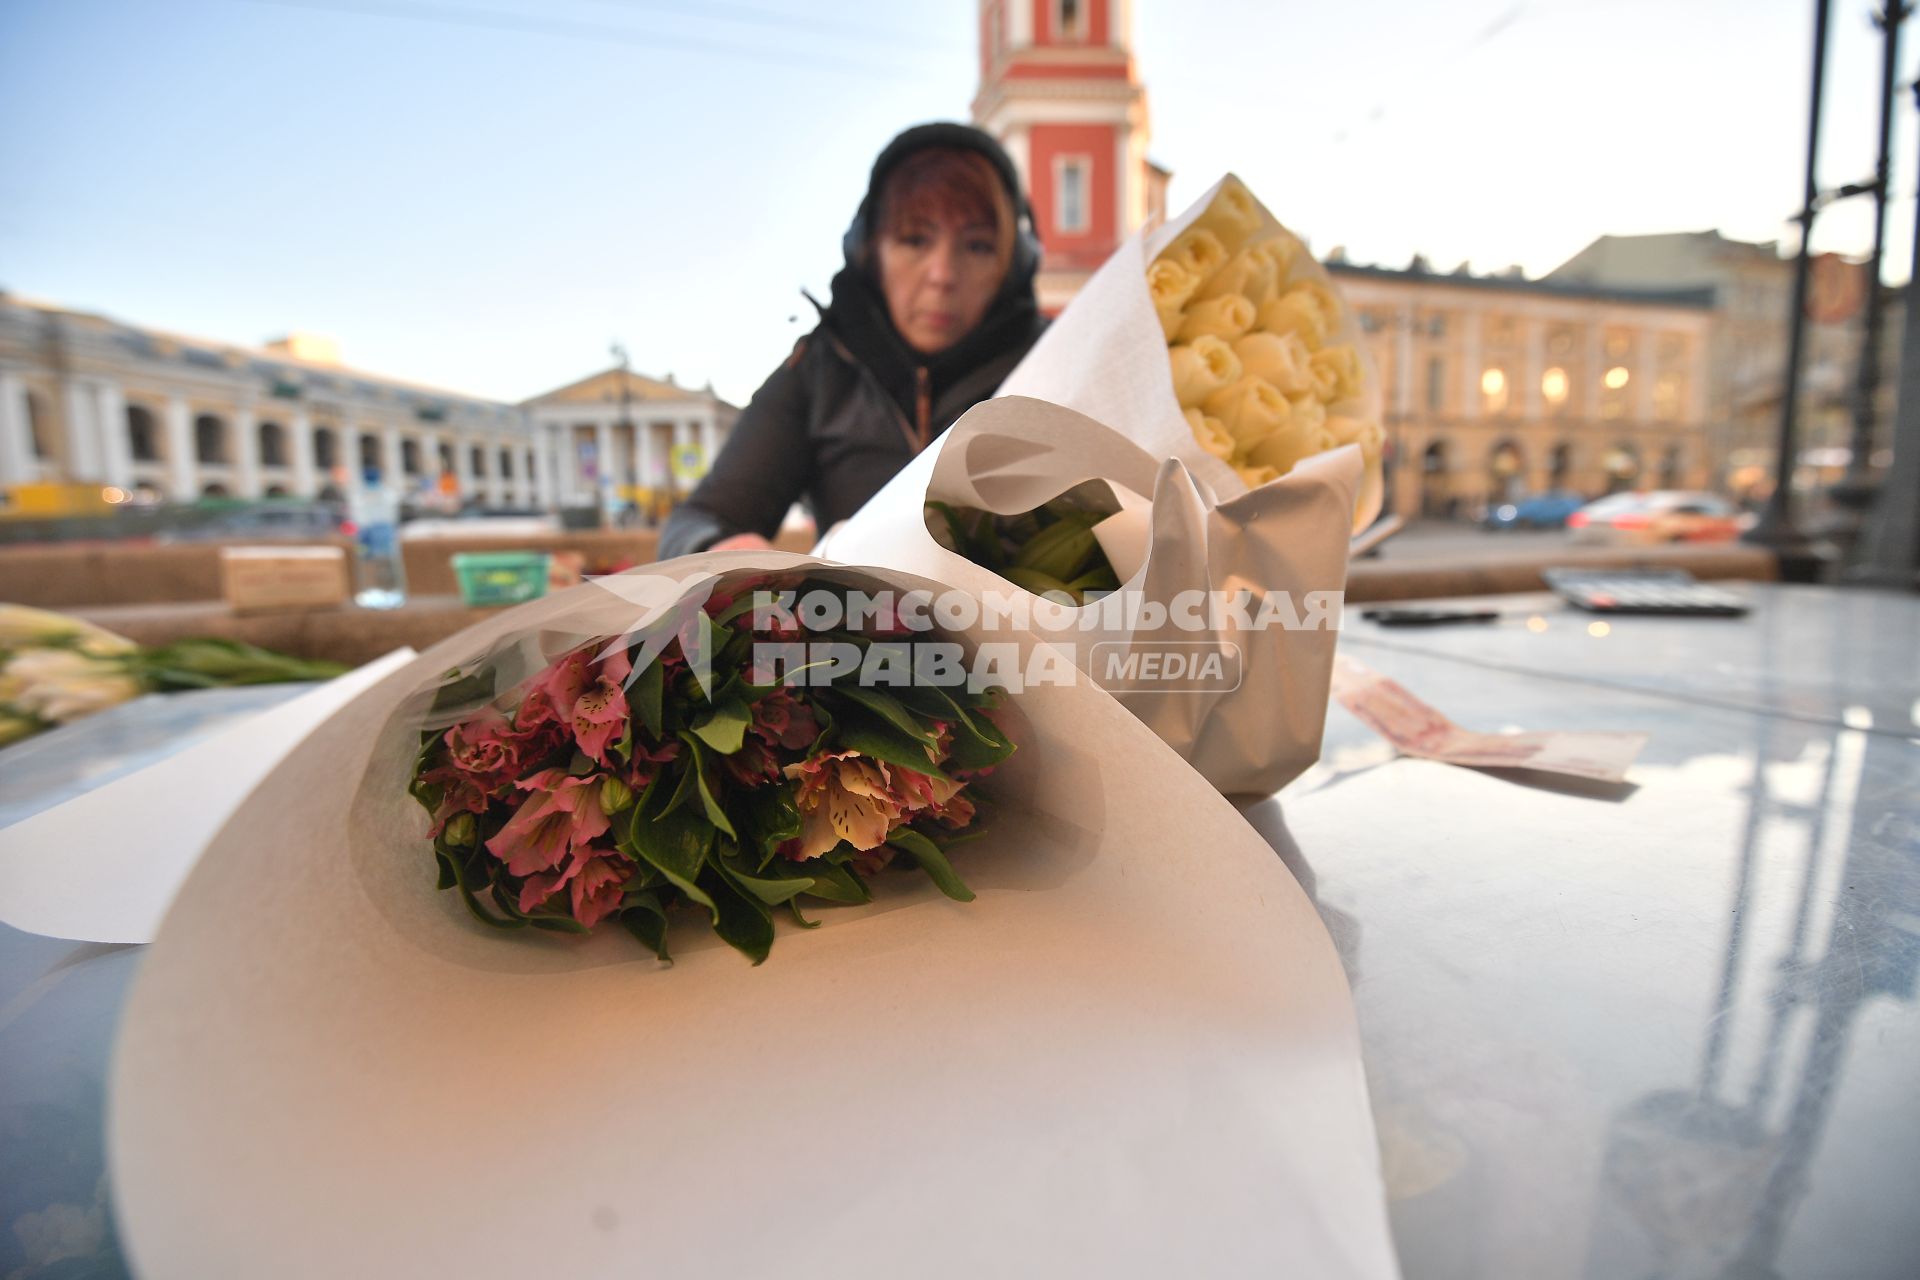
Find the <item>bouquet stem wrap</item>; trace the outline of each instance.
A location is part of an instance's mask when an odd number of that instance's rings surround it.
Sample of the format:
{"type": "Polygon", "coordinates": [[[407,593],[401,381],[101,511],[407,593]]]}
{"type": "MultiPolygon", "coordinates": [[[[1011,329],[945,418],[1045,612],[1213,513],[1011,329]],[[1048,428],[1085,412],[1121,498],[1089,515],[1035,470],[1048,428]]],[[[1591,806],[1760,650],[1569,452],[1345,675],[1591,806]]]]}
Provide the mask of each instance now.
{"type": "Polygon", "coordinates": [[[1156,460],[1142,446],[1077,411],[1021,396],[1004,396],[976,406],[817,549],[831,559],[887,564],[979,594],[1024,594],[1011,583],[942,544],[929,529],[928,502],[1010,515],[1033,509],[1063,494],[1083,492],[1115,513],[1094,529],[1122,584],[1107,601],[1077,609],[1033,599],[1035,625],[1222,793],[1271,794],[1318,759],[1347,563],[1347,520],[1361,472],[1359,450],[1346,448],[1305,460],[1279,481],[1246,492],[1226,470],[1227,499],[1181,457],[1156,460]],[[1151,655],[1222,656],[1221,679],[1167,678],[1168,664],[1147,665],[1151,655]],[[1211,607],[1237,597],[1252,601],[1246,611],[1211,607]]]}
{"type": "Polygon", "coordinates": [[[1276,1265],[1317,1277],[1387,1280],[1396,1274],[1350,996],[1334,948],[1288,869],[1238,814],[1108,696],[1085,683],[1033,685],[1019,696],[1019,747],[991,779],[995,810],[983,836],[954,854],[977,900],[956,903],[918,874],[876,884],[872,902],[820,911],[816,930],[786,925],[768,963],[753,968],[697,920],[676,931],[669,968],[614,929],[583,936],[491,930],[435,884],[425,814],[405,792],[425,702],[451,669],[524,652],[528,669],[585,638],[624,634],[644,598],[665,606],[712,575],[798,570],[929,587],[896,572],[830,569],[799,557],[743,552],[654,565],[639,593],[594,582],[493,618],[387,677],[322,725],[252,792],[197,865],[146,957],[121,1027],[112,1077],[108,1143],[117,1217],[135,1273],[158,1280],[224,1276],[889,1276],[1250,1274],[1276,1265]]]}

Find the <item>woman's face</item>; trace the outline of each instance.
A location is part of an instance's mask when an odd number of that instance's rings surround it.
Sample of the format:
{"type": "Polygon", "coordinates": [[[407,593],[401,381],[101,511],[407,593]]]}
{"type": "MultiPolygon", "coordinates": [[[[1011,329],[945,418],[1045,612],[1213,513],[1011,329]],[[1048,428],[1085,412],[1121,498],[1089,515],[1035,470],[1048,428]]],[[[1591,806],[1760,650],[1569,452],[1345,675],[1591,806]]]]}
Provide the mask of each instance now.
{"type": "Polygon", "coordinates": [[[881,285],[893,324],[910,346],[923,355],[933,356],[959,342],[981,322],[1006,270],[994,226],[951,213],[910,214],[879,237],[878,254],[881,285]]]}

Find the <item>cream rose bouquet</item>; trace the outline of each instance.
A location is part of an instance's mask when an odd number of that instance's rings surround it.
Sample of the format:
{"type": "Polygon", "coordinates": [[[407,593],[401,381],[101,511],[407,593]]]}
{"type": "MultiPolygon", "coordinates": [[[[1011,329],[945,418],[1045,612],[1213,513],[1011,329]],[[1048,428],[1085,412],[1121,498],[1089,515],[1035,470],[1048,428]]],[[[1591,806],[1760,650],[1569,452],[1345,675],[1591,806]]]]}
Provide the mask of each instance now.
{"type": "Polygon", "coordinates": [[[1364,463],[1351,523],[1356,532],[1376,518],[1383,502],[1380,386],[1352,312],[1329,274],[1235,176],[1229,174],[1177,219],[1126,242],[1077,295],[1001,389],[1001,394],[1029,396],[1077,409],[1128,437],[1157,458],[1178,458],[1223,498],[1275,482],[1307,459],[1352,444],[1364,463]]]}

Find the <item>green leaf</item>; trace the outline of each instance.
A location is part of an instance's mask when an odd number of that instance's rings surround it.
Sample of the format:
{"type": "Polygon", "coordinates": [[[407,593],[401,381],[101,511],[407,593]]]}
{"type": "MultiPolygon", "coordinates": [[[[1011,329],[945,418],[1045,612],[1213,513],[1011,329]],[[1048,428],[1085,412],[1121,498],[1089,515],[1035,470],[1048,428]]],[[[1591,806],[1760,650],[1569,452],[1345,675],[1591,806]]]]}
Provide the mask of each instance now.
{"type": "Polygon", "coordinates": [[[618,914],[620,923],[663,962],[671,963],[666,940],[668,917],[666,911],[657,894],[650,892],[630,893],[623,898],[623,905],[618,914]]]}
{"type": "Polygon", "coordinates": [[[935,746],[938,735],[896,697],[887,691],[849,683],[835,686],[834,692],[855,702],[878,715],[889,724],[928,747],[935,746]]]}
{"type": "Polygon", "coordinates": [[[744,700],[736,694],[717,703],[711,713],[694,725],[692,732],[715,751],[725,755],[730,755],[739,751],[743,745],[744,735],[751,722],[751,712],[744,700]]]}
{"type": "Polygon", "coordinates": [[[975,895],[960,879],[940,847],[924,835],[910,828],[901,828],[888,837],[887,844],[910,854],[946,897],[964,902],[974,900],[975,895]]]}
{"type": "Polygon", "coordinates": [[[715,933],[757,965],[766,959],[774,939],[774,930],[769,909],[765,904],[733,887],[723,875],[710,873],[704,883],[715,906],[715,933]]]}
{"type": "Polygon", "coordinates": [[[821,922],[812,920],[806,917],[800,907],[797,899],[789,899],[786,905],[792,917],[799,926],[808,929],[818,928],[821,922]]]}
{"type": "Polygon", "coordinates": [[[714,827],[723,832],[729,837],[738,840],[738,834],[728,816],[719,804],[708,782],[705,749],[698,737],[691,733],[683,731],[681,735],[682,740],[688,743],[693,753],[689,768],[694,777],[696,788],[707,817],[714,827]]]}
{"type": "Polygon", "coordinates": [[[865,884],[849,866],[829,862],[825,857],[797,864],[805,868],[814,885],[805,892],[810,896],[824,900],[848,904],[859,904],[871,901],[871,893],[865,884]]]}
{"type": "Polygon", "coordinates": [[[630,831],[632,844],[642,860],[656,869],[691,900],[714,912],[715,903],[697,883],[715,838],[713,828],[705,819],[685,808],[654,814],[646,804],[635,805],[630,831]]]}
{"type": "Polygon", "coordinates": [[[841,748],[940,779],[947,777],[930,759],[926,746],[918,740],[901,732],[885,720],[856,706],[844,706],[837,715],[833,736],[841,748]]]}
{"type": "Polygon", "coordinates": [[[732,883],[770,906],[781,904],[812,888],[814,882],[811,876],[799,875],[783,877],[753,874],[740,865],[737,855],[732,856],[722,853],[716,861],[732,883]]]}
{"type": "Polygon", "coordinates": [[[630,709],[646,728],[650,737],[657,742],[662,738],[664,722],[663,707],[664,677],[662,664],[657,654],[629,686],[628,695],[630,709]]]}
{"type": "Polygon", "coordinates": [[[744,831],[743,842],[758,855],[757,864],[762,870],[779,845],[799,836],[802,818],[794,803],[791,786],[775,784],[748,789],[739,796],[740,824],[744,831]]]}

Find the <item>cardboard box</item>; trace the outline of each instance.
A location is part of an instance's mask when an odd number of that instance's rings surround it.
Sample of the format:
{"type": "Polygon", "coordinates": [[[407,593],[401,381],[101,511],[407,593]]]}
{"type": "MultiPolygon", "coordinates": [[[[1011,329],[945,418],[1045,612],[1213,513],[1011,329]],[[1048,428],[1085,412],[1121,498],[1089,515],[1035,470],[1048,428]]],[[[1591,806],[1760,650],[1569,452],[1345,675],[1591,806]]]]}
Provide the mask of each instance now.
{"type": "Polygon", "coordinates": [[[337,546],[248,547],[223,547],[221,554],[223,595],[236,615],[300,612],[338,608],[346,604],[351,596],[350,575],[344,549],[337,546]]]}

